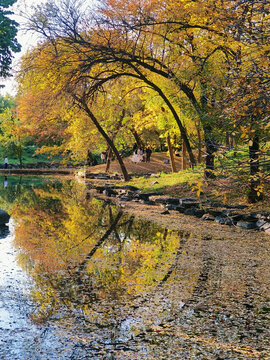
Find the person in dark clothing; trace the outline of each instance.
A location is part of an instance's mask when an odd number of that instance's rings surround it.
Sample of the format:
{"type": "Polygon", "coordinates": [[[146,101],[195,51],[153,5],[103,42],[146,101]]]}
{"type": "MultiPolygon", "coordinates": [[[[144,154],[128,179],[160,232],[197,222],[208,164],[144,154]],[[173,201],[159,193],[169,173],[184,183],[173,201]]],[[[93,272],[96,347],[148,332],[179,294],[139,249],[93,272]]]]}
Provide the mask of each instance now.
{"type": "Polygon", "coordinates": [[[150,147],[149,146],[146,150],[146,162],[150,162],[150,158],[152,153],[152,151],[150,147]]]}

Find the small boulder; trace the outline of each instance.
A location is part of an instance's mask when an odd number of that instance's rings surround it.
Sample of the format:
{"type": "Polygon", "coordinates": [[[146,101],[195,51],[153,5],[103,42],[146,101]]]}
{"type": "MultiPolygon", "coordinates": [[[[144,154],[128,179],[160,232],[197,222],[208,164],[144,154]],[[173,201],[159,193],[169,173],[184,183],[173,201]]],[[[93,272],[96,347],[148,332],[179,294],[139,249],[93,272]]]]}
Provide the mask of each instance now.
{"type": "Polygon", "coordinates": [[[208,213],[206,213],[202,216],[202,220],[213,221],[215,220],[215,217],[212,215],[208,213]]]}
{"type": "Polygon", "coordinates": [[[0,210],[0,225],[3,225],[8,223],[10,218],[10,216],[6,211],[2,210],[0,210]]]}
{"type": "Polygon", "coordinates": [[[256,229],[257,227],[256,222],[249,222],[243,221],[239,221],[235,224],[238,226],[244,229],[256,229]]]}
{"type": "Polygon", "coordinates": [[[262,220],[258,220],[256,223],[256,225],[259,229],[260,230],[265,232],[269,234],[270,234],[270,222],[267,222],[262,220]]]}

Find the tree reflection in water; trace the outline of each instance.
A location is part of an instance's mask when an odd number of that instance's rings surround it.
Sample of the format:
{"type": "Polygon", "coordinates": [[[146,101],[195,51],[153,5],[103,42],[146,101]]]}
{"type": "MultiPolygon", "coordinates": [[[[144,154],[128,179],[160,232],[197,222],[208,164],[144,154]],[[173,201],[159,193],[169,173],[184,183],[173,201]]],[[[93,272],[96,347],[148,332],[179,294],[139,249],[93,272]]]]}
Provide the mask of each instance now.
{"type": "Polygon", "coordinates": [[[45,186],[22,189],[19,201],[13,201],[10,210],[17,223],[16,230],[16,243],[22,250],[21,263],[34,280],[32,295],[37,305],[37,311],[30,316],[36,324],[57,325],[59,331],[69,335],[78,352],[75,358],[80,359],[79,351],[85,351],[99,359],[152,359],[156,358],[183,359],[215,359],[220,358],[239,359],[266,359],[269,342],[269,290],[267,276],[267,252],[269,255],[269,244],[260,240],[238,242],[231,239],[217,240],[195,236],[183,231],[171,231],[155,224],[137,219],[107,202],[93,198],[86,200],[83,194],[84,188],[74,182],[66,182],[61,186],[52,183],[45,186]]]}

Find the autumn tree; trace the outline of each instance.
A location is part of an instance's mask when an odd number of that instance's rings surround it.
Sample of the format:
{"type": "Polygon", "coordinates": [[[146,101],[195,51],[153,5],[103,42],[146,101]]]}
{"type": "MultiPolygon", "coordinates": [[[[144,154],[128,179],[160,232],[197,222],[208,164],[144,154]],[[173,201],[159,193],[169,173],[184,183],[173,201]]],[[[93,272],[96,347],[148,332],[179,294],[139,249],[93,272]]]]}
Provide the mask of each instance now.
{"type": "MultiPolygon", "coordinates": [[[[122,159],[113,141],[107,133],[102,124],[94,114],[92,109],[98,95],[92,91],[91,83],[91,79],[86,77],[78,76],[77,62],[75,60],[80,54],[67,52],[67,48],[64,45],[58,44],[58,53],[55,52],[55,47],[47,42],[33,51],[27,58],[26,63],[32,64],[26,68],[22,66],[20,74],[21,81],[24,85],[24,92],[22,91],[23,87],[21,87],[22,94],[33,94],[33,90],[35,86],[42,92],[42,98],[41,105],[49,116],[47,117],[40,113],[39,118],[41,118],[42,122],[34,120],[44,130],[48,129],[52,137],[60,133],[55,132],[50,129],[47,119],[51,119],[54,126],[58,124],[65,129],[67,127],[63,121],[63,118],[59,117],[59,111],[55,113],[56,106],[48,107],[49,103],[48,99],[50,100],[55,99],[58,101],[62,100],[61,108],[64,112],[68,112],[68,104],[72,107],[76,106],[82,114],[88,117],[96,128],[98,132],[104,139],[115,155],[120,165],[125,180],[128,180],[128,174],[122,159]],[[51,93],[47,100],[46,94],[51,93]],[[48,70],[48,63],[50,63],[50,70],[48,70]],[[30,81],[26,80],[30,77],[30,81]],[[45,122],[45,126],[41,125],[45,122]],[[50,115],[53,111],[53,116],[50,115]]],[[[30,107],[25,106],[25,101],[26,97],[24,95],[21,108],[29,112],[30,107]]]]}
{"type": "Polygon", "coordinates": [[[20,165],[22,168],[22,157],[25,143],[27,139],[27,132],[26,134],[21,126],[20,120],[18,117],[17,110],[15,102],[15,98],[8,95],[4,97],[0,97],[0,135],[1,147],[6,155],[17,156],[20,165]]]}
{"type": "Polygon", "coordinates": [[[151,87],[161,96],[165,103],[169,108],[176,120],[186,144],[192,163],[196,163],[184,128],[176,110],[170,101],[168,96],[164,93],[160,85],[151,81],[141,67],[132,63],[120,64],[118,60],[112,62],[105,52],[100,51],[101,47],[106,48],[106,36],[108,35],[112,42],[116,41],[121,44],[123,39],[117,32],[100,28],[96,25],[85,29],[81,28],[83,19],[76,6],[76,2],[72,2],[74,7],[71,12],[66,3],[62,3],[62,7],[58,7],[52,3],[42,9],[40,7],[36,9],[36,16],[32,17],[30,28],[43,34],[49,39],[53,37],[64,42],[66,47],[74,47],[79,35],[80,39],[80,44],[76,49],[77,53],[83,50],[83,46],[88,50],[82,51],[80,59],[81,63],[80,68],[82,77],[82,69],[87,77],[87,71],[91,71],[98,66],[102,66],[102,72],[96,72],[95,77],[96,82],[92,87],[92,91],[102,86],[105,82],[114,80],[123,76],[139,79],[151,87]],[[68,22],[74,24],[72,33],[71,27],[67,28],[60,18],[69,18],[68,22]],[[46,25],[39,19],[46,19],[46,25]],[[58,11],[51,11],[54,7],[58,11]],[[102,58],[103,54],[106,59],[102,58]],[[112,64],[112,67],[107,65],[112,64]]]}
{"type": "Polygon", "coordinates": [[[270,7],[269,2],[248,0],[243,3],[239,3],[237,7],[235,13],[231,12],[227,20],[227,25],[237,46],[236,52],[237,56],[234,62],[228,64],[228,75],[230,87],[226,88],[226,95],[223,100],[224,111],[222,117],[226,116],[230,120],[231,132],[238,133],[241,139],[248,147],[248,154],[249,158],[247,163],[250,169],[250,181],[249,202],[256,202],[262,198],[263,186],[263,179],[267,174],[267,167],[269,163],[269,142],[270,138],[269,129],[269,121],[270,105],[269,101],[270,87],[269,88],[270,81],[268,69],[270,64],[269,61],[269,35],[268,31],[270,23],[269,15],[270,7]],[[266,175],[263,175],[263,165],[266,170],[266,175]],[[264,164],[260,165],[261,159],[264,159],[264,164]]]}
{"type": "MultiPolygon", "coordinates": [[[[242,39],[246,39],[245,23],[251,24],[250,15],[255,4],[263,13],[264,28],[267,28],[267,3],[263,3],[263,7],[252,0],[242,3],[235,1],[168,1],[162,4],[158,1],[146,2],[130,1],[126,4],[117,0],[102,1],[95,15],[85,12],[82,16],[75,0],[71,7],[64,2],[59,6],[51,2],[45,7],[38,7],[30,22],[30,28],[43,34],[57,49],[57,41],[64,45],[70,52],[76,49],[76,54],[80,54],[77,71],[81,78],[89,79],[89,72],[92,82],[84,96],[89,95],[102,87],[105,83],[114,81],[121,77],[135,78],[153,89],[162,99],[173,115],[186,145],[191,163],[195,163],[187,133],[181,118],[179,109],[175,107],[170,99],[170,92],[164,90],[164,82],[167,81],[178,88],[180,110],[182,93],[202,130],[206,149],[206,177],[214,177],[214,161],[224,124],[221,118],[224,108],[222,101],[227,88],[231,89],[234,79],[230,76],[232,67],[241,62],[241,52],[245,45],[242,39]]],[[[252,54],[249,48],[248,55],[252,54]]]]}

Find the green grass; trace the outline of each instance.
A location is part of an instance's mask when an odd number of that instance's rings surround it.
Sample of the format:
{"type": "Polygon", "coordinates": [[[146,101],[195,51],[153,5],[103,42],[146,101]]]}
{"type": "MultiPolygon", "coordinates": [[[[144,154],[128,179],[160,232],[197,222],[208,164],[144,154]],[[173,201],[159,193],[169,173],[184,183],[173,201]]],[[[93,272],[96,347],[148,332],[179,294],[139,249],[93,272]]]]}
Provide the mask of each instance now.
{"type": "MultiPolygon", "coordinates": [[[[33,145],[29,145],[25,147],[23,151],[22,160],[23,164],[34,164],[42,162],[48,162],[50,163],[54,161],[57,162],[61,162],[62,158],[59,156],[54,156],[50,157],[49,154],[35,154],[35,152],[37,148],[37,146],[33,145]]],[[[6,154],[4,149],[0,147],[0,163],[4,163],[4,159],[7,154],[9,161],[10,164],[19,164],[19,160],[17,156],[13,154],[8,153],[6,154]]]]}
{"type": "Polygon", "coordinates": [[[161,191],[168,187],[176,186],[182,184],[187,184],[195,182],[202,178],[203,174],[203,167],[196,167],[192,170],[189,169],[184,171],[180,171],[176,173],[171,173],[167,174],[163,172],[159,173],[159,178],[153,177],[144,178],[146,177],[140,177],[133,179],[126,184],[132,185],[137,187],[143,189],[144,192],[152,192],[161,191]]]}

